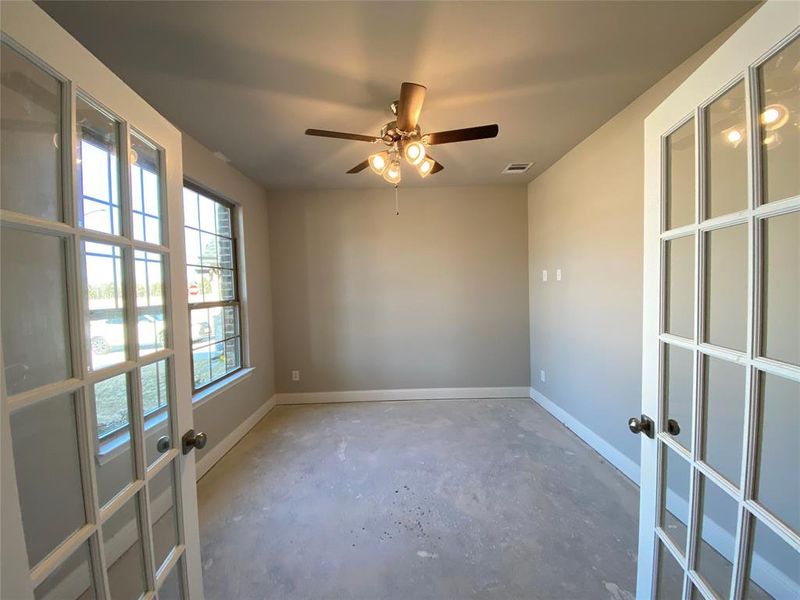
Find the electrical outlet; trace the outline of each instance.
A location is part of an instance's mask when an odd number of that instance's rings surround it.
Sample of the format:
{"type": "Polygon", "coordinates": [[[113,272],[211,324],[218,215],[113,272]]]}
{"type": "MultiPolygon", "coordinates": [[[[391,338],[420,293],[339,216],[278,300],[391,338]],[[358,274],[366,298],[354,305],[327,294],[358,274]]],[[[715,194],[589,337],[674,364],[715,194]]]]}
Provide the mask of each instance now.
{"type": "Polygon", "coordinates": [[[548,278],[548,274],[547,270],[543,270],[542,273],[542,280],[543,282],[547,282],[548,278]]]}
{"type": "Polygon", "coordinates": [[[291,377],[292,375],[292,381],[296,381],[294,382],[300,381],[300,371],[298,370],[292,370],[291,377]]]}
{"type": "Polygon", "coordinates": [[[561,281],[562,279],[562,273],[561,269],[557,269],[556,272],[556,279],[557,281],[561,281]]]}
{"type": "Polygon", "coordinates": [[[545,370],[540,370],[540,381],[542,382],[546,382],[546,375],[545,370]]]}

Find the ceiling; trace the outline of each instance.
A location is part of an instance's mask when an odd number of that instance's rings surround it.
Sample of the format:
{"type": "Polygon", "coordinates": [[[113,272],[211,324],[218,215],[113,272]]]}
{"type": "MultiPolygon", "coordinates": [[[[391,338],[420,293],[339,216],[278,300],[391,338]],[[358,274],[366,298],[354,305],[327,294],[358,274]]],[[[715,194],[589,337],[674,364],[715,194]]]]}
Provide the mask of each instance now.
{"type": "Polygon", "coordinates": [[[387,186],[368,170],[356,175],[344,174],[376,148],[366,143],[303,136],[307,127],[377,135],[382,124],[390,120],[389,103],[397,97],[402,80],[425,84],[429,90],[420,121],[423,131],[436,131],[498,122],[498,138],[436,147],[434,157],[447,168],[424,182],[408,171],[401,185],[450,185],[525,182],[531,180],[755,4],[737,1],[653,2],[343,2],[44,2],[40,5],[170,121],[214,151],[222,152],[237,168],[269,189],[387,186]],[[526,174],[500,175],[509,162],[536,162],[526,174]]]}

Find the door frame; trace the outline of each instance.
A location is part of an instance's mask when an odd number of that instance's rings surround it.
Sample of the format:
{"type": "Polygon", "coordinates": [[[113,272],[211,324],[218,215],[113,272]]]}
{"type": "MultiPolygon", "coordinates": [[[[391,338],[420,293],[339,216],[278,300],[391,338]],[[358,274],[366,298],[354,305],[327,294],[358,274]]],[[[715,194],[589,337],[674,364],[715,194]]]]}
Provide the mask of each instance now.
{"type": "MultiPolygon", "coordinates": [[[[747,119],[748,135],[748,209],[723,218],[727,225],[738,220],[750,224],[752,215],[759,212],[760,181],[758,181],[760,153],[752,150],[761,142],[753,135],[757,106],[748,99],[756,97],[755,68],[795,35],[800,24],[800,12],[796,3],[768,0],[659,106],[644,121],[644,196],[642,411],[654,420],[655,439],[641,435],[640,507],[637,588],[638,600],[650,600],[655,594],[657,527],[658,522],[660,473],[658,452],[659,438],[665,436],[660,400],[663,385],[660,368],[662,360],[662,340],[673,337],[661,333],[665,308],[662,302],[663,269],[662,234],[666,136],[692,116],[695,126],[695,199],[700,198],[704,143],[699,130],[704,118],[703,109],[734,83],[743,79],[748,93],[747,119]]],[[[748,320],[752,325],[758,291],[752,283],[757,272],[755,246],[760,238],[751,230],[748,254],[748,320]]],[[[748,395],[745,419],[745,448],[753,448],[755,432],[754,394],[748,395]]],[[[698,227],[700,214],[696,214],[695,225],[688,226],[695,234],[695,286],[702,276],[701,253],[698,249],[702,232],[698,227]]],[[[748,368],[748,389],[755,342],[752,327],[748,327],[747,355],[741,360],[748,368]]],[[[701,295],[696,288],[694,336],[699,335],[702,317],[701,295]]],[[[748,541],[742,533],[743,516],[741,505],[735,542],[741,551],[747,548],[748,541]]],[[[733,594],[742,589],[746,574],[734,564],[733,594]]],[[[786,204],[782,207],[770,207],[770,213],[793,207],[798,203],[796,198],[774,204],[786,204]]],[[[694,364],[694,394],[698,393],[698,365],[694,364]]],[[[754,453],[746,450],[747,462],[753,464],[754,453]]],[[[769,521],[770,516],[760,509],[759,516],[769,521]]],[[[690,505],[689,534],[691,540],[692,518],[690,505]]],[[[694,430],[695,440],[701,434],[694,430]]],[[[695,501],[690,490],[690,503],[695,501]]],[[[746,473],[753,472],[749,464],[746,473]]],[[[684,599],[689,592],[684,588],[684,599]]]]}
{"type": "MultiPolygon", "coordinates": [[[[86,90],[97,103],[112,110],[121,123],[120,149],[126,159],[121,161],[120,186],[124,195],[128,173],[127,158],[130,124],[145,137],[156,141],[162,149],[162,229],[165,240],[154,248],[165,257],[165,282],[170,293],[165,299],[165,317],[171,324],[171,347],[158,352],[158,358],[169,358],[172,370],[170,392],[173,396],[172,430],[174,461],[178,468],[175,494],[179,529],[183,537],[183,558],[186,575],[184,591],[193,600],[203,598],[196,488],[195,453],[181,454],[179,433],[192,429],[193,419],[190,381],[188,312],[183,234],[182,186],[183,182],[181,133],[32,1],[3,3],[2,11],[2,39],[63,82],[65,124],[62,130],[68,131],[71,147],[75,137],[74,102],[78,88],[86,90]]],[[[14,590],[14,597],[33,597],[26,548],[23,537],[14,463],[11,447],[8,404],[3,380],[2,422],[0,432],[2,447],[2,521],[3,525],[2,556],[2,590],[4,595],[14,590]]],[[[75,229],[70,224],[70,213],[79,201],[74,198],[74,146],[65,155],[73,155],[65,160],[62,176],[65,192],[66,222],[60,225],[66,236],[75,229]]],[[[72,290],[70,294],[71,308],[69,312],[71,330],[83,320],[74,316],[82,302],[72,290]]],[[[70,347],[79,364],[87,359],[72,341],[70,347]]],[[[126,297],[126,313],[129,319],[135,308],[135,298],[126,297]]],[[[131,413],[131,428],[141,423],[141,415],[131,413]]],[[[70,287],[80,280],[80,274],[69,273],[70,287]]],[[[25,227],[25,218],[14,215],[15,226],[25,227]]],[[[87,514],[91,523],[98,515],[87,514]]],[[[110,243],[120,244],[120,240],[109,239],[110,243]]],[[[69,252],[76,252],[77,248],[69,246],[69,252]]],[[[145,532],[145,543],[151,532],[145,532]]]]}

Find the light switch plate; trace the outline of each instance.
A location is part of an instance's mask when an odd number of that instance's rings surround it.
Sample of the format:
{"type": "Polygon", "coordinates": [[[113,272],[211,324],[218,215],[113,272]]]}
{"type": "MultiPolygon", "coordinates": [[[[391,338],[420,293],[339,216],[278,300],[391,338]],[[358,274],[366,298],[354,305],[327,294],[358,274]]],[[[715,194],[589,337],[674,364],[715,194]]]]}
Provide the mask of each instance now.
{"type": "Polygon", "coordinates": [[[557,269],[556,272],[556,279],[557,281],[561,281],[562,277],[562,273],[561,269],[557,269]]]}
{"type": "Polygon", "coordinates": [[[546,375],[544,370],[540,370],[540,378],[541,382],[546,382],[546,375]]]}
{"type": "Polygon", "coordinates": [[[548,274],[547,270],[543,270],[542,273],[542,281],[545,282],[548,280],[548,274]]]}
{"type": "Polygon", "coordinates": [[[300,371],[298,370],[292,370],[291,377],[292,375],[292,381],[300,381],[300,371]]]}

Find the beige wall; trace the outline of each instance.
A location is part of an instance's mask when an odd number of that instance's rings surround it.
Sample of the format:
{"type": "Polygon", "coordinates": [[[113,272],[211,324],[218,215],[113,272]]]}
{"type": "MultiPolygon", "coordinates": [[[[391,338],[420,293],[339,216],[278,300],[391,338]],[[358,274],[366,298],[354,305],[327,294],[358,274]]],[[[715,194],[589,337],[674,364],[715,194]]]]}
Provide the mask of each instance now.
{"type": "Polygon", "coordinates": [[[205,431],[210,439],[207,447],[199,452],[198,460],[274,395],[275,390],[272,336],[272,321],[267,201],[264,189],[229,165],[213,156],[209,150],[184,133],[183,138],[183,164],[185,177],[241,206],[240,216],[243,227],[245,287],[242,292],[247,302],[246,317],[248,321],[250,358],[249,364],[256,369],[250,376],[196,407],[194,413],[194,429],[205,431]]]}
{"type": "Polygon", "coordinates": [[[744,21],[746,16],[675,69],[528,185],[528,220],[530,303],[531,369],[533,387],[638,464],[640,440],[627,431],[626,419],[641,412],[641,381],[643,205],[643,120],[744,21]],[[561,268],[564,280],[555,282],[554,270],[561,268]],[[550,270],[548,283],[542,282],[542,269],[550,270]],[[546,382],[540,381],[540,370],[546,371],[546,382]]]}
{"type": "Polygon", "coordinates": [[[527,386],[529,379],[526,194],[523,186],[448,187],[400,188],[400,216],[394,215],[394,192],[388,185],[380,189],[282,192],[271,193],[269,200],[277,388],[281,392],[446,387],[527,386]],[[301,381],[290,381],[293,368],[301,371],[301,381]]]}

